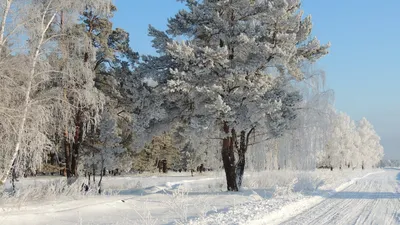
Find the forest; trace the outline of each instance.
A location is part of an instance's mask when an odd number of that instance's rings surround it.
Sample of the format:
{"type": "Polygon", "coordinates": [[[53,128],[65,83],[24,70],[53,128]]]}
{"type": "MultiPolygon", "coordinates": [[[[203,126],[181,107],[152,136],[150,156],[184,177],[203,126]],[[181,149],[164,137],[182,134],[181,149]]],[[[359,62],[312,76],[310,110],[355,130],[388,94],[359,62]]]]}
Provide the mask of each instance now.
{"type": "Polygon", "coordinates": [[[158,54],[145,55],[131,48],[129,33],[113,26],[112,17],[118,12],[112,0],[84,0],[76,1],[54,0],[1,0],[0,30],[0,185],[40,174],[63,176],[71,185],[80,177],[86,177],[87,185],[101,192],[102,178],[106,175],[153,173],[224,171],[227,190],[236,192],[242,188],[245,171],[285,170],[348,169],[360,170],[380,166],[384,154],[380,139],[373,126],[366,118],[356,121],[335,108],[334,91],[325,86],[326,74],[315,65],[319,59],[329,54],[330,43],[321,44],[317,37],[313,37],[311,16],[304,15],[300,0],[240,0],[230,1],[208,0],[181,0],[186,6],[166,22],[168,29],[164,31],[149,25],[148,35],[152,37],[152,45],[158,54]]]}

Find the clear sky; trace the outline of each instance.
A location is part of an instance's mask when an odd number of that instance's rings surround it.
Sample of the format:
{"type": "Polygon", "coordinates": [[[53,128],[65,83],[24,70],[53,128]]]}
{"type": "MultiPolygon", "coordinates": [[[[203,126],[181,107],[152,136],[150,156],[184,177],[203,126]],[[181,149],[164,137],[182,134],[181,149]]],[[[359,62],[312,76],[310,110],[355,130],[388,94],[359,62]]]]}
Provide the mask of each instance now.
{"type": "MultiPolygon", "coordinates": [[[[318,67],[326,72],[327,78],[327,86],[335,91],[336,108],[349,114],[353,119],[357,121],[364,117],[371,121],[382,140],[381,142],[385,149],[385,157],[391,159],[400,159],[400,26],[400,0],[371,1],[327,0],[302,0],[302,7],[306,14],[311,14],[314,25],[313,34],[319,38],[323,44],[330,41],[332,45],[330,54],[318,62],[318,67]]],[[[151,46],[150,39],[147,35],[148,24],[152,25],[158,29],[165,30],[168,19],[185,6],[175,0],[114,0],[118,9],[115,15],[114,20],[115,27],[119,27],[128,31],[131,36],[131,46],[141,54],[156,54],[151,46]]]]}

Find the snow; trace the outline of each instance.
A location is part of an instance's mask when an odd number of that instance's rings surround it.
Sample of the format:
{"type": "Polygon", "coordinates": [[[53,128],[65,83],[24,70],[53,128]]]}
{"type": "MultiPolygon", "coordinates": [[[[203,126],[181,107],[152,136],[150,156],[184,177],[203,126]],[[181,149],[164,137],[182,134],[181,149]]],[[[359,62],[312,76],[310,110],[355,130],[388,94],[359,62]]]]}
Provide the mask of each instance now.
{"type": "Polygon", "coordinates": [[[214,1],[186,0],[186,7],[168,20],[167,31],[160,31],[150,26],[149,31],[157,56],[141,56],[129,47],[129,33],[119,28],[114,29],[111,22],[115,9],[110,0],[54,1],[9,1],[4,6],[0,29],[0,113],[0,224],[232,224],[317,223],[322,218],[322,223],[396,223],[398,216],[396,203],[398,179],[396,170],[346,170],[375,167],[383,156],[383,147],[371,123],[364,118],[357,123],[346,114],[337,112],[333,106],[333,91],[324,88],[325,78],[322,71],[316,71],[312,64],[328,53],[331,44],[321,45],[317,38],[309,38],[313,28],[311,17],[303,14],[300,0],[256,0],[214,1]],[[91,181],[76,176],[103,173],[107,168],[116,171],[153,171],[161,159],[165,168],[190,170],[197,167],[218,170],[223,162],[230,185],[226,188],[226,178],[223,172],[197,174],[183,173],[170,173],[166,175],[141,174],[102,178],[91,181]],[[46,173],[63,169],[70,179],[58,177],[40,177],[23,179],[14,186],[14,180],[25,175],[46,173]],[[336,169],[306,172],[317,167],[336,169]],[[350,211],[350,215],[343,215],[339,208],[350,211]],[[11,175],[13,184],[3,185],[11,175]]]}
{"type": "Polygon", "coordinates": [[[359,180],[354,181],[353,184],[332,195],[325,199],[317,205],[284,222],[283,224],[400,224],[398,211],[400,210],[399,199],[399,170],[388,170],[383,173],[376,173],[359,180]]]}
{"type": "MultiPolygon", "coordinates": [[[[366,221],[378,224],[388,224],[395,223],[396,213],[400,206],[396,206],[395,197],[400,197],[398,184],[396,180],[399,170],[389,169],[385,170],[347,170],[339,171],[319,170],[311,172],[289,171],[269,171],[258,173],[247,173],[244,182],[245,187],[239,193],[225,192],[226,187],[224,178],[221,172],[198,174],[191,178],[190,173],[171,173],[167,175],[149,174],[137,176],[104,177],[104,190],[114,190],[107,195],[65,196],[53,196],[40,201],[8,202],[0,202],[0,224],[58,224],[62,225],[73,224],[278,224],[284,222],[288,224],[320,224],[318,216],[324,216],[326,224],[344,224],[348,223],[333,215],[347,212],[342,208],[346,208],[355,214],[347,215],[352,224],[360,224],[366,221]],[[370,209],[375,210],[368,218],[365,212],[370,209]],[[392,217],[387,217],[390,213],[394,213],[392,217]],[[358,214],[360,221],[356,221],[358,214]]],[[[40,177],[20,180],[18,188],[46,185],[45,183],[57,180],[59,178],[40,177]]]]}
{"type": "Polygon", "coordinates": [[[334,196],[339,192],[346,189],[346,188],[355,183],[355,181],[359,180],[371,175],[375,174],[379,174],[384,171],[379,171],[377,172],[369,173],[364,176],[360,178],[355,178],[350,181],[344,183],[339,186],[332,191],[329,191],[325,193],[322,191],[320,196],[310,197],[312,198],[306,198],[303,200],[289,204],[285,206],[278,210],[266,215],[264,218],[252,221],[250,224],[252,225],[271,224],[279,224],[291,218],[292,217],[302,213],[308,209],[322,202],[327,198],[334,196]]]}

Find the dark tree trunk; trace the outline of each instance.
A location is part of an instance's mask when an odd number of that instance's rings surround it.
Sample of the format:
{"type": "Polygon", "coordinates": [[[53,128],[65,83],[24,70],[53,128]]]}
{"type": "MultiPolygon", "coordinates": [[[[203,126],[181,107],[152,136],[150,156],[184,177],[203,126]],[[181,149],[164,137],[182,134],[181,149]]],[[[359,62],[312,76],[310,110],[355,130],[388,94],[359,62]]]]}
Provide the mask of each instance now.
{"type": "Polygon", "coordinates": [[[73,148],[71,160],[71,176],[77,176],[76,167],[77,169],[76,163],[77,165],[76,158],[74,152],[74,146],[73,148]]]}
{"type": "Polygon", "coordinates": [[[51,154],[50,152],[50,163],[51,165],[55,165],[56,163],[56,159],[55,161],[56,154],[52,152],[51,154]]]}
{"type": "MultiPolygon", "coordinates": [[[[73,183],[72,177],[71,162],[71,146],[69,141],[68,126],[69,125],[65,124],[64,139],[64,144],[65,162],[66,164],[64,172],[67,178],[67,183],[69,184],[73,183]]],[[[66,55],[67,49],[65,41],[62,37],[61,41],[61,45],[63,54],[63,56],[66,60],[66,55]]],[[[64,31],[64,15],[63,11],[61,11],[60,25],[60,29],[64,31]]],[[[64,87],[64,101],[67,102],[69,101],[67,95],[67,88],[64,87]]],[[[64,70],[63,66],[60,66],[60,71],[64,70]]]]}
{"type": "Polygon", "coordinates": [[[70,144],[68,140],[68,133],[69,132],[65,131],[64,144],[65,157],[66,163],[66,173],[67,179],[71,178],[72,177],[71,168],[71,153],[70,144]]]}
{"type": "Polygon", "coordinates": [[[95,175],[96,169],[94,163],[92,168],[93,182],[95,186],[95,175]]]}
{"type": "Polygon", "coordinates": [[[162,163],[162,169],[163,173],[167,173],[167,160],[163,160],[162,163]]]}
{"type": "MultiPolygon", "coordinates": [[[[238,188],[236,180],[235,162],[234,147],[234,141],[232,137],[225,137],[222,142],[222,151],[221,151],[223,163],[225,171],[227,184],[227,190],[230,191],[238,191],[238,188]]],[[[229,131],[230,131],[229,127],[225,121],[223,127],[223,133],[224,131],[225,135],[229,135],[229,131]]]]}
{"type": "Polygon", "coordinates": [[[247,150],[246,138],[246,134],[245,131],[241,131],[240,138],[240,145],[238,151],[238,162],[236,166],[236,173],[237,185],[239,189],[241,187],[244,173],[245,165],[245,154],[247,150]]]}
{"type": "Polygon", "coordinates": [[[101,194],[102,192],[101,184],[103,176],[101,173],[100,178],[98,185],[98,194],[101,194]]]}
{"type": "Polygon", "coordinates": [[[102,193],[101,184],[104,174],[105,174],[104,159],[102,159],[101,166],[100,175],[100,179],[98,185],[98,193],[100,194],[102,193]]]}
{"type": "Polygon", "coordinates": [[[15,181],[19,181],[17,180],[17,176],[15,166],[15,160],[14,160],[11,171],[12,172],[11,174],[12,178],[11,181],[12,185],[12,189],[13,195],[16,191],[15,181]]]}
{"type": "Polygon", "coordinates": [[[83,140],[83,128],[84,130],[82,119],[82,112],[80,111],[78,111],[75,120],[75,125],[76,129],[73,146],[72,147],[73,150],[72,155],[72,160],[71,169],[72,173],[74,176],[78,176],[78,170],[79,156],[79,152],[81,144],[83,140]]]}
{"type": "Polygon", "coordinates": [[[161,173],[163,166],[162,160],[159,160],[158,163],[157,168],[158,166],[159,173],[161,173]]]}

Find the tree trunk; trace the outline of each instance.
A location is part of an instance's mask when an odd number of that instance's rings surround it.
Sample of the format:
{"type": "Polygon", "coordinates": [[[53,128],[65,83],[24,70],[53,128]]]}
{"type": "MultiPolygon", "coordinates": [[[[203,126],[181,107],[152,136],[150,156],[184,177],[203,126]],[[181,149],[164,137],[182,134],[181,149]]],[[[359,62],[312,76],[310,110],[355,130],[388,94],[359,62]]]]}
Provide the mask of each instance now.
{"type": "Polygon", "coordinates": [[[73,176],[77,176],[77,161],[75,156],[74,147],[75,143],[73,143],[71,158],[71,175],[73,176]]]}
{"type": "MultiPolygon", "coordinates": [[[[72,159],[71,144],[69,139],[68,124],[66,123],[63,125],[65,126],[64,137],[64,150],[66,165],[66,170],[65,168],[66,173],[67,181],[68,184],[72,184],[73,180],[71,179],[73,175],[72,166],[72,159]]],[[[64,13],[65,12],[61,11],[60,17],[60,28],[62,32],[64,29],[64,13]]],[[[62,47],[63,58],[67,59],[66,54],[67,56],[63,37],[60,42],[62,47]]],[[[65,102],[68,102],[67,92],[67,88],[64,87],[63,93],[63,97],[65,102]]],[[[63,66],[61,66],[60,71],[63,71],[63,66]]]]}
{"type": "Polygon", "coordinates": [[[95,186],[95,173],[96,170],[95,167],[94,163],[92,169],[93,173],[92,171],[93,175],[92,173],[93,177],[93,182],[95,186]]]}
{"type": "Polygon", "coordinates": [[[100,179],[98,185],[98,193],[101,194],[102,193],[101,184],[103,176],[101,172],[100,177],[100,179]]]}
{"type": "Polygon", "coordinates": [[[245,154],[247,150],[246,140],[245,133],[246,135],[245,131],[241,131],[240,140],[240,145],[238,151],[238,162],[236,166],[236,180],[238,188],[240,188],[241,187],[244,173],[245,163],[245,154]]]}
{"type": "Polygon", "coordinates": [[[12,169],[12,179],[11,181],[12,185],[12,189],[14,195],[16,191],[15,181],[17,181],[17,178],[15,166],[15,161],[14,161],[12,169]]]}
{"type": "Polygon", "coordinates": [[[72,177],[71,168],[71,153],[70,144],[68,140],[68,135],[67,131],[65,131],[64,140],[64,148],[66,163],[66,171],[67,179],[71,178],[72,177]]]}
{"type": "Polygon", "coordinates": [[[100,179],[98,185],[98,192],[100,195],[102,191],[101,186],[102,179],[104,175],[103,174],[104,168],[105,170],[104,163],[104,159],[102,159],[101,166],[100,175],[100,179]]]}
{"type": "Polygon", "coordinates": [[[53,152],[51,152],[50,155],[50,164],[52,165],[56,165],[56,159],[55,161],[56,154],[53,152]]]}
{"type": "MultiPolygon", "coordinates": [[[[238,191],[238,188],[236,180],[235,161],[234,148],[234,142],[233,138],[228,136],[223,139],[222,144],[222,151],[221,151],[223,163],[225,171],[227,184],[227,190],[230,191],[238,191]]],[[[223,127],[223,133],[224,131],[225,135],[229,135],[229,131],[230,131],[229,127],[225,121],[223,127]]]]}
{"type": "Polygon", "coordinates": [[[1,21],[0,30],[0,58],[1,60],[2,56],[5,40],[4,42],[4,38],[6,23],[9,11],[11,7],[13,0],[6,0],[6,4],[3,10],[3,16],[1,21]]]}
{"type": "Polygon", "coordinates": [[[83,140],[83,131],[82,112],[79,110],[76,115],[75,122],[76,131],[75,133],[74,142],[72,146],[72,151],[73,149],[72,155],[72,159],[71,170],[73,175],[77,177],[79,175],[78,174],[79,152],[81,144],[83,140]]]}
{"type": "Polygon", "coordinates": [[[165,159],[163,160],[162,161],[162,169],[163,173],[167,173],[167,160],[165,159]]]}

